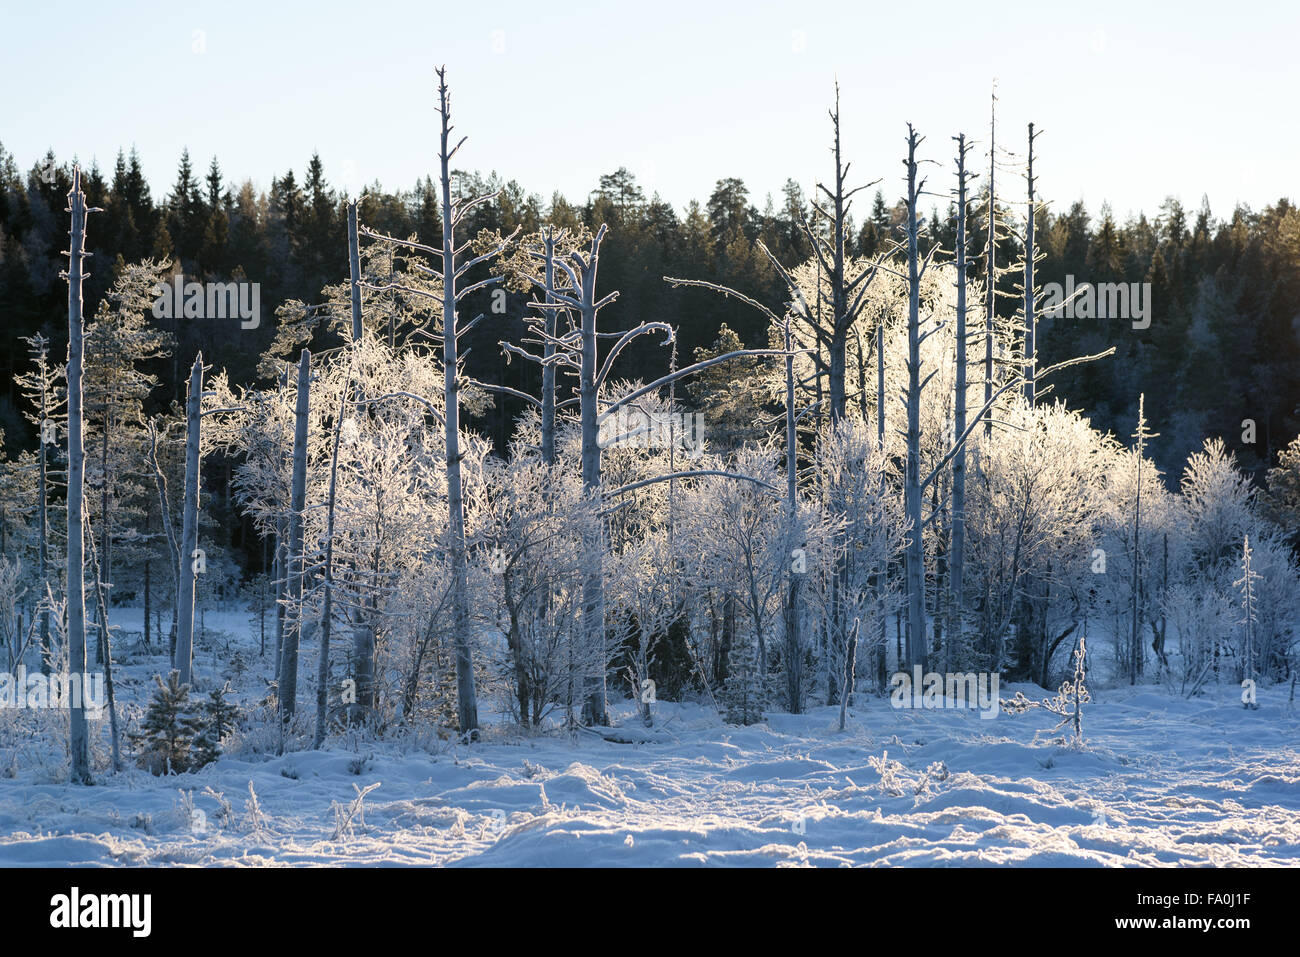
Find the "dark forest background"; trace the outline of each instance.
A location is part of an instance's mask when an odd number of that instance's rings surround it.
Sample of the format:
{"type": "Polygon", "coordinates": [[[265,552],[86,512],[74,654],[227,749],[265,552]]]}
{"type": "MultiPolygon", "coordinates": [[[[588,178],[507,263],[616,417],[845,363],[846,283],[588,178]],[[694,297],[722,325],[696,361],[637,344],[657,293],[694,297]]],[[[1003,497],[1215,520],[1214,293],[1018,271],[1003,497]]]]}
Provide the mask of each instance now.
{"type": "MultiPolygon", "coordinates": [[[[1286,198],[1262,209],[1190,210],[1171,197],[1155,211],[1118,223],[1106,206],[1091,212],[1080,203],[1042,211],[1037,222],[1040,282],[1151,282],[1152,322],[1141,332],[1122,319],[1041,319],[1038,335],[1042,365],[1115,346],[1116,355],[1057,375],[1054,395],[1090,415],[1095,426],[1126,439],[1135,426],[1139,393],[1156,438],[1149,449],[1172,485],[1185,459],[1209,434],[1222,437],[1244,468],[1259,479],[1300,429],[1300,211],[1286,198]],[[1257,423],[1257,442],[1242,443],[1242,419],[1257,423]]],[[[159,320],[179,346],[150,370],[162,382],[149,401],[156,410],[183,399],[186,375],[196,350],[237,384],[255,384],[258,363],[274,338],[277,307],[287,301],[319,302],[322,287],[347,279],[345,198],[326,181],[320,156],[312,156],[301,177],[291,170],[273,178],[268,193],[226,180],[215,157],[204,171],[183,154],[174,180],[157,203],[135,154],[118,156],[111,172],[92,167],[83,180],[88,202],[104,210],[90,219],[86,314],[91,316],[121,265],[147,257],[172,260],[191,281],[243,279],[261,284],[261,326],[244,331],[237,320],[159,320]]],[[[797,222],[815,216],[806,193],[791,179],[777,197],[755,198],[739,178],[721,178],[705,202],[691,201],[681,213],[621,168],[601,179],[587,199],[544,198],[494,174],[457,173],[456,188],[466,194],[500,187],[499,199],[475,210],[464,236],[486,229],[533,231],[544,222],[611,226],[601,257],[600,289],[621,291],[617,302],[601,314],[605,330],[625,329],[645,320],[665,320],[679,327],[679,363],[714,344],[724,323],[750,347],[767,345],[765,322],[756,310],[701,290],[671,289],[663,275],[711,279],[778,306],[784,290],[755,244],[760,239],[786,264],[803,261],[811,254],[797,222]]],[[[70,166],[49,154],[24,175],[0,145],[0,364],[4,372],[0,414],[7,456],[36,446],[35,428],[23,418],[13,376],[32,367],[24,337],[40,331],[51,340],[55,362],[67,355],[67,285],[59,276],[66,263],[70,166]]],[[[438,239],[437,187],[428,177],[407,191],[388,192],[375,185],[361,193],[361,222],[389,235],[438,239]]],[[[497,341],[521,337],[528,296],[510,293],[505,316],[492,315],[470,335],[469,374],[531,391],[535,366],[505,362],[497,341]]],[[[903,204],[877,192],[853,227],[854,256],[880,255],[904,218],[903,204]]],[[[670,356],[661,345],[625,351],[618,373],[648,380],[667,371],[670,356]]],[[[503,449],[519,404],[508,398],[472,425],[503,449]]],[[[933,209],[930,234],[950,255],[955,239],[950,209],[933,209]]],[[[1017,275],[1002,278],[997,309],[1008,316],[1017,310],[1017,275]]],[[[1021,262],[1023,251],[1013,235],[998,244],[999,267],[1021,262]]],[[[975,275],[982,275],[986,236],[977,228],[969,241],[975,275]]],[[[1021,200],[1024,178],[1008,174],[998,185],[998,196],[1021,200]]],[[[1024,203],[999,208],[999,220],[1013,231],[1019,230],[1024,203]]]]}

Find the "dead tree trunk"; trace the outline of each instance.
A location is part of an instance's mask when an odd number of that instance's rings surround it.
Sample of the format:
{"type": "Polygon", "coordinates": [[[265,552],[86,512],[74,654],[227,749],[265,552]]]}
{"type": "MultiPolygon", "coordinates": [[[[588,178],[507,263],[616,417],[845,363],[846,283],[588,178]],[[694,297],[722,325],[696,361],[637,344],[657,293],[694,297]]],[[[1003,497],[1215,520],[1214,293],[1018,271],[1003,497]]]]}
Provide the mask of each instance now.
{"type": "Polygon", "coordinates": [[[333,550],[339,445],[341,437],[341,428],[351,388],[350,374],[341,395],[333,432],[327,500],[321,629],[321,642],[318,666],[318,680],[316,706],[316,726],[313,747],[318,749],[323,745],[328,721],[328,695],[330,682],[329,653],[333,611],[333,550]]]}
{"type": "Polygon", "coordinates": [[[39,349],[38,372],[41,380],[40,403],[40,444],[38,486],[39,528],[39,556],[42,605],[40,631],[41,669],[43,674],[50,675],[52,651],[50,636],[50,610],[48,604],[49,585],[48,558],[48,489],[47,446],[53,442],[53,424],[48,417],[47,340],[38,336],[36,340],[39,349]]]}
{"type": "MultiPolygon", "coordinates": [[[[784,329],[786,405],[785,415],[786,441],[787,517],[790,539],[796,548],[801,547],[803,543],[798,533],[797,463],[798,453],[795,404],[794,354],[789,314],[784,317],[784,329]]],[[[798,714],[802,712],[803,651],[801,635],[801,622],[800,592],[804,573],[794,568],[792,554],[784,557],[790,564],[790,576],[785,610],[786,645],[785,649],[788,704],[792,713],[798,714]]]]}
{"type": "MultiPolygon", "coordinates": [[[[888,585],[889,561],[883,558],[874,582],[879,614],[879,646],[876,663],[878,690],[883,694],[887,685],[887,613],[884,601],[888,585]]],[[[884,323],[883,316],[876,329],[877,373],[877,444],[879,452],[883,455],[885,448],[885,388],[884,323]]],[[[882,466],[881,481],[881,493],[882,513],[879,520],[884,523],[885,492],[886,474],[882,466]]],[[[901,669],[901,658],[897,663],[901,669]]]]}
{"type": "Polygon", "coordinates": [[[917,203],[921,187],[918,183],[916,149],[921,140],[909,123],[907,171],[907,198],[908,328],[906,454],[904,490],[904,506],[909,525],[906,570],[909,640],[909,665],[926,667],[927,661],[924,590],[924,557],[922,511],[922,488],[920,478],[920,412],[922,385],[921,379],[920,282],[922,271],[919,260],[918,238],[919,226],[917,203]]]}
{"type": "MultiPolygon", "coordinates": [[[[356,700],[354,706],[353,718],[364,716],[375,706],[374,672],[375,668],[375,627],[373,617],[367,617],[366,602],[362,601],[352,633],[352,649],[356,700]]],[[[353,348],[360,342],[364,334],[362,319],[361,272],[359,246],[358,202],[354,200],[348,207],[348,227],[351,319],[353,348]]],[[[333,495],[334,472],[337,458],[338,430],[336,425],[336,430],[331,479],[331,499],[333,495]]],[[[369,610],[373,616],[375,597],[371,596],[369,610]]],[[[323,635],[328,641],[328,631],[323,635]]]]}
{"type": "Polygon", "coordinates": [[[1035,179],[1033,174],[1034,124],[1030,123],[1028,127],[1028,161],[1026,177],[1028,194],[1025,240],[1024,285],[1024,397],[1032,408],[1036,399],[1035,367],[1036,357],[1035,272],[1035,179]]]}
{"type": "Polygon", "coordinates": [[[196,357],[191,373],[186,409],[187,421],[186,458],[183,498],[182,530],[178,576],[179,585],[176,602],[178,627],[173,666],[178,672],[181,684],[193,684],[192,671],[195,592],[196,588],[200,453],[201,408],[203,375],[202,356],[200,352],[196,357]]]}
{"type": "MultiPolygon", "coordinates": [[[[66,608],[70,679],[73,674],[84,684],[86,665],[84,566],[84,544],[85,526],[84,507],[83,374],[84,332],[82,309],[82,289],[84,277],[86,222],[88,214],[79,167],[74,166],[72,186],[68,196],[71,219],[69,261],[67,273],[69,334],[67,374],[68,417],[67,549],[66,608]]],[[[70,780],[76,784],[90,784],[89,741],[83,694],[70,701],[70,780]]]]}
{"type": "Polygon", "coordinates": [[[304,525],[309,399],[311,373],[309,350],[303,349],[298,368],[289,519],[289,538],[287,547],[288,573],[285,591],[287,603],[285,628],[278,689],[280,714],[284,723],[295,714],[299,644],[301,636],[304,559],[304,525]]]}
{"type": "Polygon", "coordinates": [[[992,401],[994,377],[993,356],[995,318],[996,276],[996,225],[995,170],[996,90],[991,97],[989,164],[988,209],[986,264],[984,351],[984,379],[985,433],[987,439],[992,435],[992,401]]]}
{"type": "MultiPolygon", "coordinates": [[[[969,147],[963,134],[958,136],[957,170],[958,174],[956,250],[956,298],[954,438],[965,434],[967,421],[967,201],[967,174],[965,164],[969,147]]],[[[963,628],[966,474],[966,451],[963,443],[953,458],[951,534],[949,562],[950,606],[949,642],[960,654],[963,628]]]]}
{"type": "Polygon", "coordinates": [[[457,307],[457,274],[450,172],[450,161],[453,151],[449,141],[451,127],[449,97],[444,68],[438,70],[441,126],[439,159],[442,194],[443,334],[445,452],[448,505],[448,531],[453,583],[452,603],[453,634],[457,687],[457,710],[459,731],[470,740],[477,739],[478,717],[470,631],[468,564],[464,511],[459,428],[459,389],[457,307]]]}

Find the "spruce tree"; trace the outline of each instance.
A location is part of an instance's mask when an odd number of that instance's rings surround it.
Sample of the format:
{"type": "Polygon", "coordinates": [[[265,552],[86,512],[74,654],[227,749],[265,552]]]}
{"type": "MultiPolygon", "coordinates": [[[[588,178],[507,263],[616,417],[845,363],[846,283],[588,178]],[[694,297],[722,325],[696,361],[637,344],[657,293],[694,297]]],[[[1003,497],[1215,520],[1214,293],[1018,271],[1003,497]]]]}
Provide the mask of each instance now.
{"type": "Polygon", "coordinates": [[[189,698],[190,686],[180,682],[179,672],[173,668],[165,683],[160,676],[154,675],[158,687],[142,722],[142,731],[131,736],[140,749],[137,761],[140,766],[155,774],[180,773],[190,770],[192,763],[191,747],[197,732],[202,728],[202,719],[195,715],[189,698]]]}
{"type": "Polygon", "coordinates": [[[720,694],[720,703],[725,709],[725,719],[728,723],[747,725],[758,723],[763,719],[764,683],[759,667],[757,652],[752,644],[745,642],[734,646],[729,657],[729,675],[720,694]]]}
{"type": "Polygon", "coordinates": [[[202,728],[194,741],[193,767],[198,768],[214,762],[221,754],[221,743],[235,729],[239,710],[225,699],[230,690],[229,682],[223,687],[210,689],[207,700],[202,703],[202,713],[199,719],[202,728]]]}

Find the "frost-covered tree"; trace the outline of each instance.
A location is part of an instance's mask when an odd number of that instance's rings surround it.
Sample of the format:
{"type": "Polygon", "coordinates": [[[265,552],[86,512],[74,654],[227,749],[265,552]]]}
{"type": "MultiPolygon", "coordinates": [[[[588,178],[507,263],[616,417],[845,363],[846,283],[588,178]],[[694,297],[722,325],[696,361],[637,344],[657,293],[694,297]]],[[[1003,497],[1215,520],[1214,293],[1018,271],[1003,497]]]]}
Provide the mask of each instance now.
{"type": "MultiPolygon", "coordinates": [[[[992,441],[980,442],[980,479],[972,485],[969,509],[969,559],[973,592],[979,596],[978,642],[955,653],[953,661],[997,673],[1012,666],[1016,675],[1047,685],[1055,651],[1082,626],[1089,612],[1090,592],[1102,578],[1094,572],[1097,537],[1110,507],[1108,480],[1114,445],[1091,429],[1086,419],[1058,403],[1029,409],[1018,395],[1012,407],[1000,411],[992,441]],[[1039,583],[1039,610],[1032,629],[1021,630],[1012,643],[1012,625],[1020,611],[1027,578],[1039,583]]],[[[1106,578],[1115,578],[1115,571],[1106,569],[1106,578]]]]}
{"type": "MultiPolygon", "coordinates": [[[[374,238],[438,257],[440,269],[419,265],[417,271],[441,283],[441,327],[436,337],[441,341],[444,378],[442,415],[445,434],[445,460],[447,491],[448,545],[453,577],[452,603],[458,698],[458,719],[461,733],[471,740],[478,737],[478,709],[475,689],[463,478],[461,470],[461,435],[460,424],[462,379],[459,341],[479,320],[461,324],[457,305],[474,292],[503,280],[500,275],[472,282],[465,277],[475,267],[500,256],[505,241],[466,259],[471,243],[457,244],[456,225],[474,208],[493,199],[499,191],[492,191],[467,199],[452,196],[451,161],[465,141],[451,145],[450,98],[445,68],[438,68],[439,81],[441,224],[440,246],[434,246],[392,239],[367,229],[364,233],[374,238]]],[[[391,282],[387,288],[413,293],[412,288],[391,282]]]]}
{"type": "MultiPolygon", "coordinates": [[[[88,211],[79,168],[74,166],[72,187],[68,195],[71,218],[69,264],[67,271],[69,338],[67,370],[68,409],[67,568],[67,617],[68,665],[71,673],[84,675],[86,667],[84,576],[84,549],[86,518],[84,510],[85,462],[83,399],[84,333],[82,310],[86,229],[88,211]]],[[[70,709],[70,778],[74,784],[91,784],[88,729],[83,701],[74,701],[70,709]]]]}
{"type": "Polygon", "coordinates": [[[140,731],[130,736],[138,748],[137,761],[140,766],[158,775],[184,772],[190,770],[193,762],[192,745],[196,736],[201,730],[201,719],[195,714],[189,685],[180,681],[178,671],[172,668],[165,682],[159,674],[154,676],[157,688],[143,718],[140,731]]]}
{"type": "Polygon", "coordinates": [[[63,376],[62,369],[51,365],[48,353],[48,340],[38,334],[26,339],[35,361],[35,369],[15,377],[15,383],[23,392],[31,407],[23,415],[38,428],[38,450],[36,454],[35,494],[37,550],[37,572],[39,585],[41,670],[48,675],[50,670],[49,660],[52,654],[49,607],[46,598],[51,586],[50,552],[51,536],[48,505],[51,480],[49,465],[52,446],[57,452],[60,412],[66,402],[66,390],[60,386],[63,376]]]}

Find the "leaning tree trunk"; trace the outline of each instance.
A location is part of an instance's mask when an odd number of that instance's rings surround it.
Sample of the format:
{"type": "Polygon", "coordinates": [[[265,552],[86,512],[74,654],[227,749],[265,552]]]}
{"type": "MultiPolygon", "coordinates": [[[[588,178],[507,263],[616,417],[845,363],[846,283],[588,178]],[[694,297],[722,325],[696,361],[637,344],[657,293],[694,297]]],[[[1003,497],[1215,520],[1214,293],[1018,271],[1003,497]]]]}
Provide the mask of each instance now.
{"type": "Polygon", "coordinates": [[[202,356],[199,352],[192,367],[186,408],[187,420],[186,458],[183,498],[183,510],[177,602],[177,637],[172,666],[178,671],[180,684],[192,684],[193,640],[197,550],[202,382],[203,376],[202,356]]]}
{"type": "Polygon", "coordinates": [[[282,721],[286,723],[295,711],[298,670],[298,653],[301,634],[304,556],[304,523],[310,377],[310,352],[304,348],[298,367],[290,506],[288,553],[288,578],[285,591],[291,611],[287,612],[278,690],[282,721]]]}
{"type": "MultiPolygon", "coordinates": [[[[82,309],[82,289],[84,278],[86,220],[88,214],[79,168],[74,166],[72,187],[68,195],[71,218],[69,264],[67,272],[69,333],[68,360],[66,379],[68,400],[67,553],[66,605],[69,681],[74,674],[84,683],[86,667],[84,553],[84,482],[85,454],[83,438],[83,400],[82,387],[84,336],[82,309]]],[[[70,780],[76,784],[91,784],[88,728],[82,694],[70,702],[70,780]]]]}

